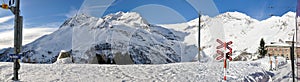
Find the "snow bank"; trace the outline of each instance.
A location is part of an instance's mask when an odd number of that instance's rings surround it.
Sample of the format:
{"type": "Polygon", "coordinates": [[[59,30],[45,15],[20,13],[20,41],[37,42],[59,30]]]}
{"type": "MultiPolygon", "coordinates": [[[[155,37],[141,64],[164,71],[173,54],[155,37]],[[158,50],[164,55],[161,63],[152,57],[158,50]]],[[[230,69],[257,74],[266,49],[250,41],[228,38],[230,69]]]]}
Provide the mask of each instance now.
{"type": "MultiPolygon", "coordinates": [[[[208,63],[190,62],[185,63],[174,63],[168,64],[146,65],[118,65],[80,64],[26,64],[22,63],[21,68],[19,72],[21,81],[30,82],[36,82],[47,81],[45,82],[54,81],[66,81],[70,82],[79,81],[98,81],[103,82],[112,81],[116,82],[127,81],[134,81],[138,82],[145,81],[156,81],[163,82],[167,81],[174,82],[185,82],[189,81],[194,82],[218,82],[222,81],[223,77],[223,62],[212,62],[208,63]]],[[[254,82],[265,82],[282,81],[286,82],[291,81],[290,68],[290,63],[281,65],[277,71],[271,71],[265,70],[267,66],[264,65],[263,62],[268,62],[266,57],[265,59],[250,62],[240,61],[230,62],[228,72],[227,78],[229,82],[239,82],[243,81],[254,82]]],[[[12,63],[6,63],[0,62],[0,81],[11,81],[12,73],[12,63]]]]}

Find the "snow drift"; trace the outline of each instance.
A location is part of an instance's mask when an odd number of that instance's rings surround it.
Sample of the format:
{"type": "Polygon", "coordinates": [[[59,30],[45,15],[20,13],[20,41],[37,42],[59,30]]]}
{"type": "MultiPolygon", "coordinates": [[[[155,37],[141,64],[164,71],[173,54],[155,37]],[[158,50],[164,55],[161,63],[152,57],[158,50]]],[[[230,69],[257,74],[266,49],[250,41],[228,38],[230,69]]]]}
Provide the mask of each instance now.
{"type": "MultiPolygon", "coordinates": [[[[50,64],[35,64],[21,63],[21,68],[19,72],[20,76],[20,81],[24,82],[57,81],[65,81],[69,82],[80,81],[101,81],[105,82],[110,81],[116,82],[138,81],[136,82],[152,81],[167,82],[165,81],[178,82],[184,82],[188,81],[193,82],[222,82],[223,76],[223,62],[219,62],[203,63],[196,62],[174,63],[170,64],[142,65],[123,65],[85,64],[63,64],[68,62],[68,59],[61,59],[60,63],[50,64]]],[[[280,65],[278,71],[268,71],[268,58],[265,58],[255,61],[246,62],[242,61],[237,61],[231,62],[228,70],[227,77],[227,81],[232,82],[292,82],[290,62],[280,65]]],[[[0,81],[6,82],[11,80],[13,71],[11,68],[13,63],[4,62],[0,62],[0,81]]],[[[279,57],[279,62],[285,62],[284,59],[279,57]]]]}

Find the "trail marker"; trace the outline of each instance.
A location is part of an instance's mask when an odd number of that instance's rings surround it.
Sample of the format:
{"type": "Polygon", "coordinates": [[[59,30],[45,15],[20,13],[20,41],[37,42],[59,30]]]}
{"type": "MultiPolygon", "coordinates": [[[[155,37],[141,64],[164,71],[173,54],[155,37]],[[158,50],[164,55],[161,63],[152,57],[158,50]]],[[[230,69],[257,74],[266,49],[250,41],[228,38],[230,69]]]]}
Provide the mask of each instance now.
{"type": "Polygon", "coordinates": [[[229,52],[226,53],[224,58],[224,52],[223,52],[220,50],[215,51],[220,55],[216,57],[216,60],[219,60],[224,59],[224,79],[226,82],[226,73],[227,69],[225,69],[229,67],[226,65],[229,65],[229,61],[227,63],[227,59],[229,59],[231,62],[232,60],[233,59],[229,56],[232,55],[232,48],[228,46],[230,45],[234,42],[230,41],[228,42],[224,42],[219,39],[215,40],[217,41],[217,43],[221,44],[215,48],[218,49],[224,48],[224,51],[226,51],[226,49],[229,49],[229,52]]]}

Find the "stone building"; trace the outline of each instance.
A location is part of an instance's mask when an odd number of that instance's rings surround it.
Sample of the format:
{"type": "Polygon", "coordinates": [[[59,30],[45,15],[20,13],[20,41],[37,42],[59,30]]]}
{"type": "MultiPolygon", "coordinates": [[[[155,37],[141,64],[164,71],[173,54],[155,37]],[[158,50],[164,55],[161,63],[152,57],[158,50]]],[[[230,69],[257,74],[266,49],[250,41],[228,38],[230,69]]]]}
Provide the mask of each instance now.
{"type": "MultiPolygon", "coordinates": [[[[268,52],[267,55],[275,56],[279,56],[284,57],[290,59],[290,53],[291,41],[287,41],[284,43],[279,43],[271,42],[271,44],[267,44],[265,45],[268,52]]],[[[300,47],[296,47],[295,45],[295,50],[294,52],[295,58],[300,57],[300,47]]]]}

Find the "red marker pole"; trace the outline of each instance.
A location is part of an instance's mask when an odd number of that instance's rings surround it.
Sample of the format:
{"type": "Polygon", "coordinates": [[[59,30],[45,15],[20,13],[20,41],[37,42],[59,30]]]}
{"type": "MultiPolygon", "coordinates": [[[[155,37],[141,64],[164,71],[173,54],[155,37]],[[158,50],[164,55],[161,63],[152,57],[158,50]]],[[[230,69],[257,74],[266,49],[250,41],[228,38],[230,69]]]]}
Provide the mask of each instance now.
{"type": "Polygon", "coordinates": [[[226,82],[226,57],[224,60],[224,79],[226,82]]]}
{"type": "MultiPolygon", "coordinates": [[[[226,65],[227,61],[226,63],[227,57],[226,59],[226,55],[225,53],[224,60],[224,79],[226,82],[226,70],[227,72],[226,67],[226,65]]],[[[227,43],[225,41],[224,44],[224,52],[226,52],[227,43]]]]}

